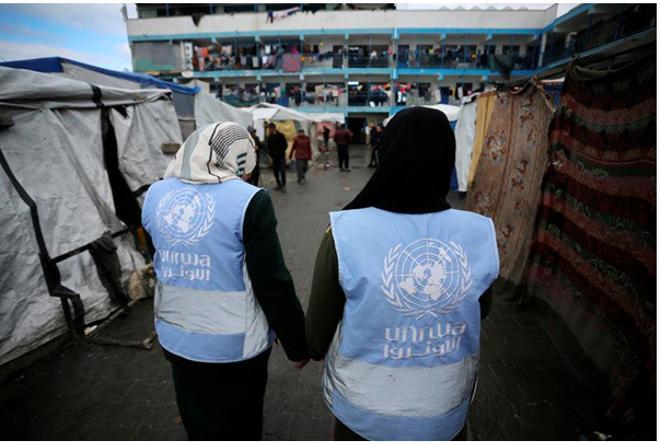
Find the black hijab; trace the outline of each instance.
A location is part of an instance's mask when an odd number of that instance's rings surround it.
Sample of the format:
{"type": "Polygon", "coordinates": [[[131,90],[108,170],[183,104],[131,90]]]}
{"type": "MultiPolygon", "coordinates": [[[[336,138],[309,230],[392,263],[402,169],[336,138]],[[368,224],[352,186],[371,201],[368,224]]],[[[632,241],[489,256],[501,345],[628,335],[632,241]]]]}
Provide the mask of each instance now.
{"type": "Polygon", "coordinates": [[[450,188],[450,181],[455,159],[455,137],[446,115],[440,111],[428,108],[416,107],[402,110],[393,117],[387,125],[382,135],[379,145],[381,160],[377,170],[362,190],[343,210],[373,207],[397,213],[425,213],[436,212],[451,208],[446,198],[450,188]]]}

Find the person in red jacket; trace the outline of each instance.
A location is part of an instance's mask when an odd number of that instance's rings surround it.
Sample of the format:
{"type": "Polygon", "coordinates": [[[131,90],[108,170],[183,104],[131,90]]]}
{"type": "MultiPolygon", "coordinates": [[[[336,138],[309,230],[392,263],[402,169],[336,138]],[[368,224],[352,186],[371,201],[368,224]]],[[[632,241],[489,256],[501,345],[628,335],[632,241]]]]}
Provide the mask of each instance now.
{"type": "Polygon", "coordinates": [[[338,154],[340,171],[349,172],[349,155],[348,151],[349,145],[352,140],[352,132],[346,129],[345,125],[341,125],[336,131],[334,136],[334,140],[337,146],[337,150],[338,154]]]}
{"type": "Polygon", "coordinates": [[[289,158],[290,160],[295,154],[297,177],[298,184],[305,184],[305,176],[308,169],[308,161],[312,159],[312,152],[310,138],[305,134],[304,130],[300,129],[296,137],[294,138],[289,158]]]}

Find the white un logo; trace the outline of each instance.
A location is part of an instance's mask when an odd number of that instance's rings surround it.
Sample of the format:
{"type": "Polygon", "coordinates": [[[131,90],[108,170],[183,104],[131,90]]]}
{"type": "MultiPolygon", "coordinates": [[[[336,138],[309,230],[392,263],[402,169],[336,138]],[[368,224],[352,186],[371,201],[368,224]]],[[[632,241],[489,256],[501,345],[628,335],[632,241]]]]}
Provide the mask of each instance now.
{"type": "Polygon", "coordinates": [[[430,238],[423,238],[407,245],[399,244],[390,249],[384,260],[381,276],[383,291],[388,302],[405,315],[411,315],[419,319],[427,315],[437,316],[452,311],[465,298],[472,284],[472,276],[467,256],[461,245],[452,241],[446,243],[430,238]]]}
{"type": "Polygon", "coordinates": [[[210,195],[201,193],[194,189],[184,188],[168,192],[160,201],[157,210],[157,222],[158,228],[165,240],[173,244],[181,243],[191,245],[197,242],[207,235],[213,224],[215,213],[215,202],[210,195]]]}

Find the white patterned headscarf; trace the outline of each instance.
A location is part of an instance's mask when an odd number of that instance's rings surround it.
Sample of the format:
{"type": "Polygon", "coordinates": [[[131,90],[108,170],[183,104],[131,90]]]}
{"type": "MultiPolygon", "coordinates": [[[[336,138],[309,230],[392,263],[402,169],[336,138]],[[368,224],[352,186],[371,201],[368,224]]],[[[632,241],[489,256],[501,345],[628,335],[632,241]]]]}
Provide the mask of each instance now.
{"type": "Polygon", "coordinates": [[[198,129],[191,134],[176,154],[174,159],[169,165],[165,174],[165,178],[176,177],[187,183],[219,183],[233,179],[239,179],[253,170],[256,164],[256,156],[254,142],[249,133],[241,126],[232,122],[212,124],[204,128],[198,129]]]}

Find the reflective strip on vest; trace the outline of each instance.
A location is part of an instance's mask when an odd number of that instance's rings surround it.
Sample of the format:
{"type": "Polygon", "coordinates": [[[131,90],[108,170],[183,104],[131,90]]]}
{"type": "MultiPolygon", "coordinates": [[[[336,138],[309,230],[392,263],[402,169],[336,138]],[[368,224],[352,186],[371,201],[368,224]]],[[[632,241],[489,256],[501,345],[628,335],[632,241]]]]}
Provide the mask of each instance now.
{"type": "Polygon", "coordinates": [[[323,379],[324,397],[336,417],[347,425],[355,432],[370,440],[451,440],[460,432],[464,424],[476,383],[478,356],[465,357],[461,362],[435,368],[396,368],[381,366],[344,358],[337,351],[337,339],[335,339],[326,359],[326,368],[323,379]],[[420,389],[419,384],[427,387],[420,389]]]}
{"type": "Polygon", "coordinates": [[[191,185],[172,178],[153,184],[146,197],[143,212],[143,225],[150,234],[156,250],[154,261],[158,282],[155,300],[156,329],[161,346],[172,353],[190,360],[205,362],[233,362],[252,358],[267,349],[274,340],[265,316],[254,295],[245,263],[242,233],[244,215],[250,200],[259,189],[240,180],[234,180],[212,185],[191,185]]]}
{"type": "Polygon", "coordinates": [[[344,316],[327,354],[323,381],[325,399],[335,416],[356,433],[370,440],[450,440],[463,428],[476,383],[479,348],[480,318],[479,297],[497,277],[499,262],[493,224],[489,219],[476,214],[452,209],[437,213],[414,215],[397,214],[372,208],[330,213],[338,259],[340,284],[346,295],[344,316]]]}

